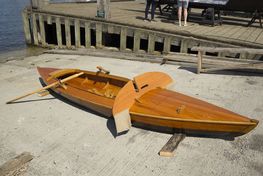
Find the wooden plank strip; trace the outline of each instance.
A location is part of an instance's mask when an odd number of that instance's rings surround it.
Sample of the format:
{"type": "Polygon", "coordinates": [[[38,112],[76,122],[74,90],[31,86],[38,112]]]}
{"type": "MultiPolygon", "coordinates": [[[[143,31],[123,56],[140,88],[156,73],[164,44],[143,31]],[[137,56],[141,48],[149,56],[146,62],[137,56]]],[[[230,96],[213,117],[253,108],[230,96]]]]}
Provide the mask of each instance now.
{"type": "Polygon", "coordinates": [[[176,132],[163,147],[159,152],[160,157],[161,156],[168,157],[172,157],[174,156],[174,152],[175,150],[178,146],[181,141],[185,138],[185,134],[181,133],[177,134],[176,132]]]}
{"type": "Polygon", "coordinates": [[[262,31],[259,35],[255,41],[255,43],[263,43],[263,29],[262,31]]]}
{"type": "Polygon", "coordinates": [[[247,41],[251,42],[255,42],[259,35],[261,34],[262,30],[263,29],[257,28],[253,28],[254,32],[252,33],[251,34],[248,38],[247,41]]]}
{"type": "Polygon", "coordinates": [[[30,162],[33,158],[33,156],[28,152],[23,152],[23,153],[12,159],[8,161],[2,165],[0,167],[0,175],[3,176],[11,175],[16,175],[15,173],[17,172],[24,167],[26,163],[30,162]]]}

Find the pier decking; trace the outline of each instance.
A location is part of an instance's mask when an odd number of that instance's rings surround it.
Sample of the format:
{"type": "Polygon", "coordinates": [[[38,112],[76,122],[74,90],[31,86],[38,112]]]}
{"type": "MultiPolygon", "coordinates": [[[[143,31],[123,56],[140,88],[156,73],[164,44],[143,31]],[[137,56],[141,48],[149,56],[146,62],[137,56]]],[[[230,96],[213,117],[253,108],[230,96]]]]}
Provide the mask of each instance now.
{"type": "MultiPolygon", "coordinates": [[[[92,46],[97,48],[112,47],[120,51],[131,51],[135,53],[142,52],[150,54],[164,54],[172,52],[191,53],[191,48],[195,46],[232,47],[263,48],[263,32],[258,23],[254,23],[252,27],[245,27],[250,18],[226,17],[223,25],[213,27],[206,25],[201,25],[197,23],[189,22],[189,26],[179,27],[177,21],[169,19],[169,14],[160,15],[158,9],[156,9],[156,22],[143,22],[145,3],[142,1],[128,1],[124,2],[113,2],[110,4],[111,14],[111,18],[107,20],[95,17],[97,8],[96,3],[71,3],[49,4],[40,9],[34,9],[26,8],[23,13],[24,29],[27,43],[42,46],[53,46],[61,48],[74,48],[84,47],[88,48],[92,46]]],[[[241,59],[247,58],[248,54],[236,54],[241,59]]],[[[219,56],[227,56],[227,53],[215,53],[219,56]]]]}
{"type": "MultiPolygon", "coordinates": [[[[143,2],[133,1],[128,1],[126,2],[112,2],[110,6],[111,10],[111,17],[110,21],[117,23],[125,24],[133,26],[145,28],[160,31],[165,31],[173,33],[177,33],[189,36],[217,41],[226,42],[243,45],[253,45],[255,44],[263,47],[263,31],[256,22],[252,27],[245,27],[244,24],[246,24],[251,20],[248,18],[236,20],[237,24],[224,24],[221,26],[216,26],[212,27],[207,25],[200,25],[196,23],[191,23],[186,27],[179,27],[178,23],[174,24],[175,20],[169,20],[167,15],[160,15],[158,9],[156,9],[156,23],[148,23],[143,21],[144,15],[145,4],[143,2]],[[247,22],[240,25],[242,21],[247,21],[247,22]]],[[[62,4],[51,4],[45,7],[43,10],[51,12],[82,16],[85,17],[95,17],[96,13],[96,3],[66,3],[62,4]]]]}

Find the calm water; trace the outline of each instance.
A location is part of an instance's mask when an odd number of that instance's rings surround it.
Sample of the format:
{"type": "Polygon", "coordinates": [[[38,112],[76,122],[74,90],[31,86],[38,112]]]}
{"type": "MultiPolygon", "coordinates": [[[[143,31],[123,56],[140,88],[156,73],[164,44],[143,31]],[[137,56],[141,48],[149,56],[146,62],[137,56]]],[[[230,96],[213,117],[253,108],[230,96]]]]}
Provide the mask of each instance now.
{"type": "Polygon", "coordinates": [[[24,37],[22,21],[21,12],[23,8],[27,5],[29,5],[30,0],[0,0],[0,49],[0,53],[2,53],[10,51],[19,49],[26,48],[24,37]]]}

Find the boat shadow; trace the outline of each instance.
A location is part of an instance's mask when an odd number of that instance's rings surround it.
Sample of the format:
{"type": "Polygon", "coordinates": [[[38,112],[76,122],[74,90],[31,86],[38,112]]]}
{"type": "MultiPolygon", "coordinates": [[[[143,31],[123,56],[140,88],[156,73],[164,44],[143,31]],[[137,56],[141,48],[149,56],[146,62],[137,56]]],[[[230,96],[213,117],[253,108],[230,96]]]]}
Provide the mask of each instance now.
{"type": "Polygon", "coordinates": [[[151,131],[161,133],[172,134],[183,134],[187,137],[207,138],[220,139],[228,141],[234,141],[236,136],[237,137],[241,135],[242,134],[236,133],[219,132],[201,131],[190,130],[171,128],[167,127],[163,127],[139,123],[137,122],[133,122],[132,126],[138,128],[151,131]]]}

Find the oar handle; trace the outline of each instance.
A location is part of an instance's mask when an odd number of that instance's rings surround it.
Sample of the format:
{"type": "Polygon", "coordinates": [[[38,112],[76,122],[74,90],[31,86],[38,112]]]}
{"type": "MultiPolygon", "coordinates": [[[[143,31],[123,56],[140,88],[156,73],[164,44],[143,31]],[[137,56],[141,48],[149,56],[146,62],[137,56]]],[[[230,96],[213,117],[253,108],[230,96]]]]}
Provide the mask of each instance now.
{"type": "Polygon", "coordinates": [[[65,82],[80,76],[84,74],[84,72],[80,72],[80,73],[75,74],[63,79],[59,81],[57,81],[53,83],[42,88],[36,90],[24,95],[11,100],[5,103],[8,104],[9,104],[23,98],[31,95],[42,91],[45,90],[46,90],[53,87],[65,82]]]}
{"type": "Polygon", "coordinates": [[[101,72],[103,71],[105,74],[109,74],[110,72],[110,71],[105,69],[101,66],[97,66],[96,68],[101,72]]]}

